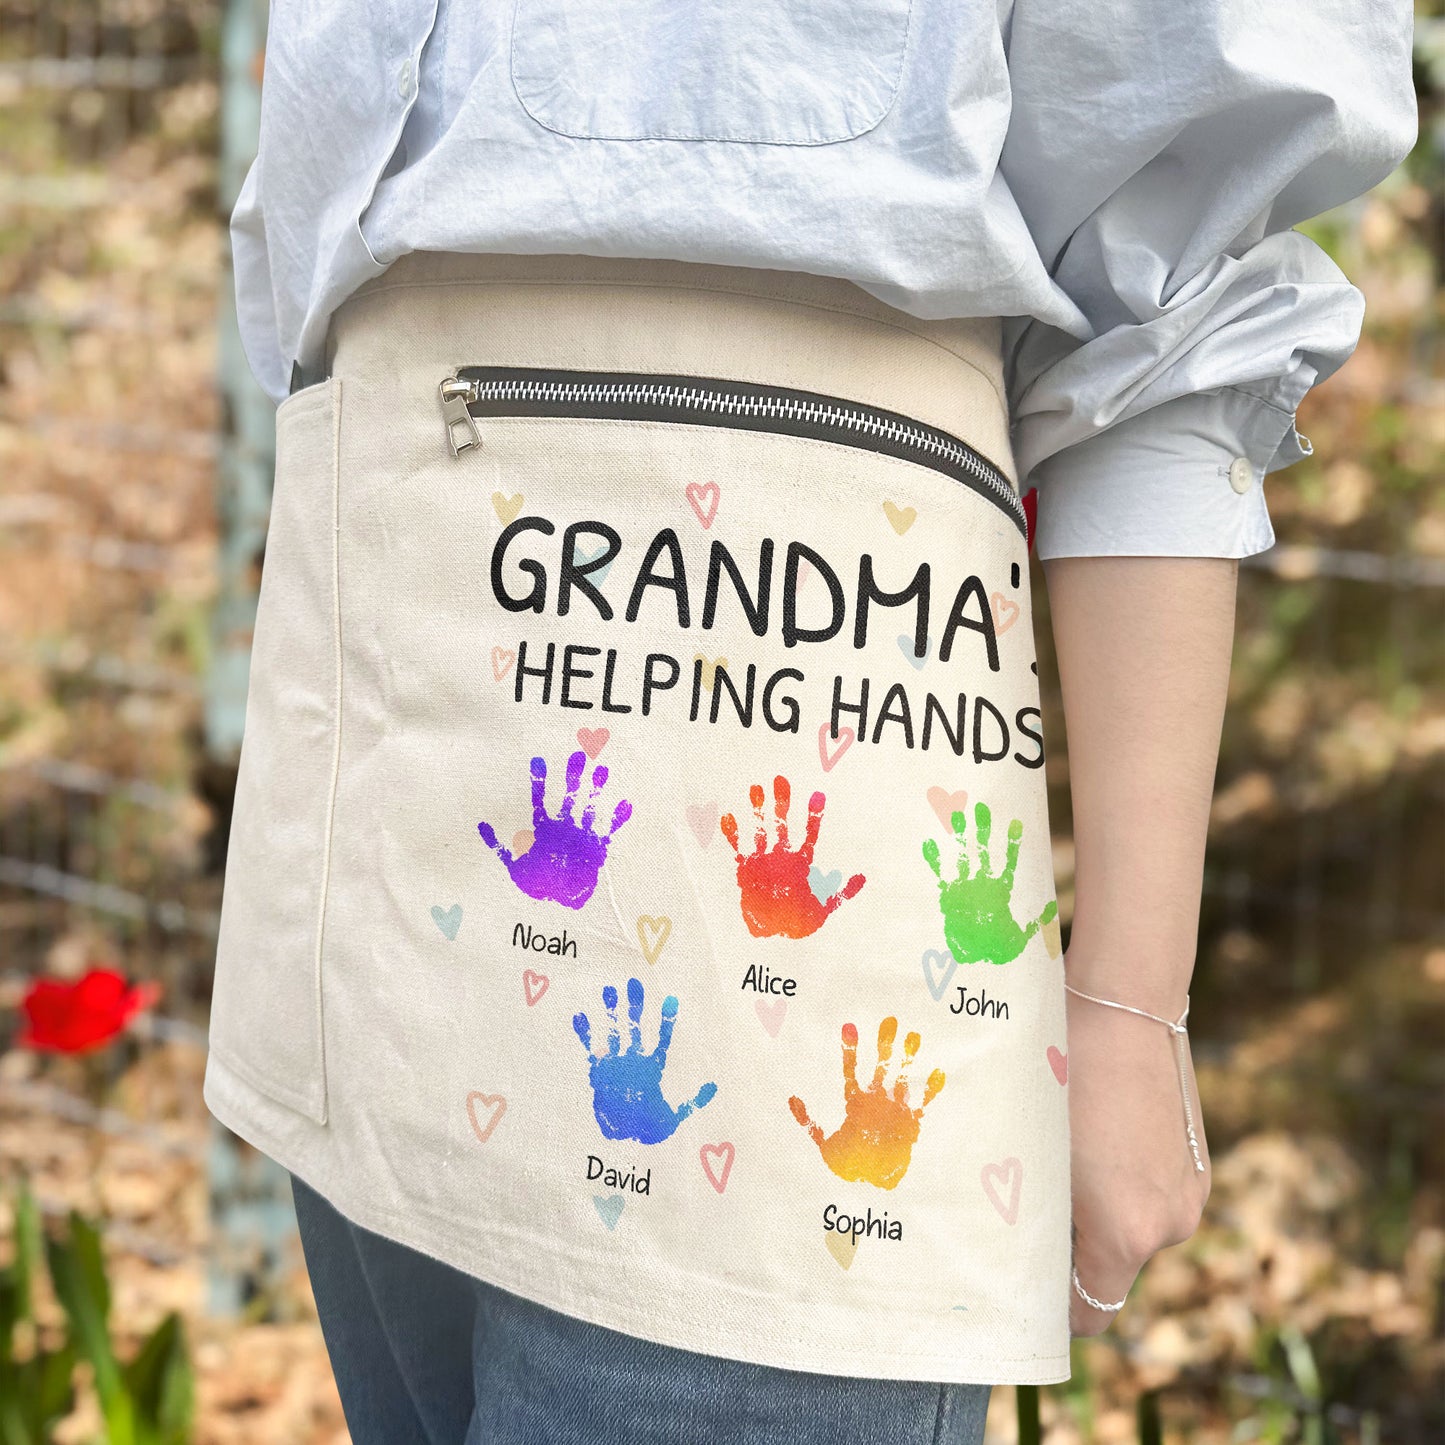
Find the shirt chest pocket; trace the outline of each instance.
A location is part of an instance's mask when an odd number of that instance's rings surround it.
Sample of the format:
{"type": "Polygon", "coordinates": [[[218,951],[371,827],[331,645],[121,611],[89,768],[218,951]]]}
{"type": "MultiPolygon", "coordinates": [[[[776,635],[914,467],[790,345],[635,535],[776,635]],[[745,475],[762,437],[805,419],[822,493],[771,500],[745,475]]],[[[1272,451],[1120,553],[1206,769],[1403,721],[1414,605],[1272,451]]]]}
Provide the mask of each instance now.
{"type": "Polygon", "coordinates": [[[817,145],[856,137],[878,125],[893,104],[901,79],[912,0],[582,0],[516,0],[510,59],[511,80],[519,101],[533,119],[550,130],[578,138],[702,140],[817,145]]]}

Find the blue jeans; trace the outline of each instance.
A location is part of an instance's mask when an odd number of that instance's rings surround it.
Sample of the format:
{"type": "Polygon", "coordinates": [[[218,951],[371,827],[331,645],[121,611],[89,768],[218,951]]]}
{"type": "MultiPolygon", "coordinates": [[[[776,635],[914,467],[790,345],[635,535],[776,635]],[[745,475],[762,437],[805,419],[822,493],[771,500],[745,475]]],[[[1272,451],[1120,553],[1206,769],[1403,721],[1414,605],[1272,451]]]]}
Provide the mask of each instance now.
{"type": "Polygon", "coordinates": [[[353,1224],[294,1174],[293,1195],[307,1267],[350,1432],[357,1445],[877,1445],[980,1445],[991,1387],[826,1376],[743,1363],[663,1346],[579,1321],[486,1284],[433,1259],[353,1224]]]}

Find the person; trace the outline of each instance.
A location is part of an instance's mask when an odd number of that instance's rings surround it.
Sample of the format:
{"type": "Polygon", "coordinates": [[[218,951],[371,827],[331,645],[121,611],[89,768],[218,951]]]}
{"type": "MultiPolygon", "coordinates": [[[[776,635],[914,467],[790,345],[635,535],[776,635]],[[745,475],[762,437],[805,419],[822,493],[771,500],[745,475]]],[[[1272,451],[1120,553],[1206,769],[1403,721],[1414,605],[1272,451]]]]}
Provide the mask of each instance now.
{"type": "Polygon", "coordinates": [[[358,1442],[978,1442],[992,1386],[1068,1379],[1070,1338],[1107,1328],[1148,1258],[1194,1231],[1211,1179],[1187,1038],[1206,828],[1226,698],[1238,561],[1273,544],[1264,478],[1309,453],[1295,409],[1357,344],[1363,298],[1298,223],[1362,195],[1414,141],[1410,7],[1401,0],[1161,7],[1136,0],[821,0],[799,7],[740,0],[528,0],[491,8],[397,0],[384,19],[355,5],[275,8],[269,20],[259,148],[231,218],[240,326],[252,369],[277,406],[276,478],[224,890],[204,1099],[217,1118],[290,1169],[306,1258],[349,1426],[358,1442]],[[1029,581],[1031,552],[1046,576],[1069,741],[1075,895],[1066,950],[1055,883],[1029,581]]]}

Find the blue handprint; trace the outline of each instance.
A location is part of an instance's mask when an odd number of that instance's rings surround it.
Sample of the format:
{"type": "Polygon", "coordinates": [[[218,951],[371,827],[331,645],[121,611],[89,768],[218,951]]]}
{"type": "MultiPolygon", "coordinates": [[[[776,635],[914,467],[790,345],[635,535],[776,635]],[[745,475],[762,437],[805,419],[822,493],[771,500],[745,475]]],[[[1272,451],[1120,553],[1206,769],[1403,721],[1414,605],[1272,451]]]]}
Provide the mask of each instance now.
{"type": "Polygon", "coordinates": [[[679,1007],[677,998],[669,995],[663,1003],[656,1050],[649,1054],[643,1053],[640,1026],[644,996],[643,986],[635,977],[628,982],[629,1047],[622,1053],[617,988],[608,984],[602,992],[610,1024],[606,1053],[597,1054],[592,1051],[590,1022],[584,1012],[574,1015],[574,1029],[588,1052],[595,1118],[605,1138],[633,1140],[651,1145],[668,1139],[689,1115],[708,1104],[718,1091],[715,1082],[705,1083],[692,1101],[673,1109],[662,1095],[661,1081],[679,1007]]]}

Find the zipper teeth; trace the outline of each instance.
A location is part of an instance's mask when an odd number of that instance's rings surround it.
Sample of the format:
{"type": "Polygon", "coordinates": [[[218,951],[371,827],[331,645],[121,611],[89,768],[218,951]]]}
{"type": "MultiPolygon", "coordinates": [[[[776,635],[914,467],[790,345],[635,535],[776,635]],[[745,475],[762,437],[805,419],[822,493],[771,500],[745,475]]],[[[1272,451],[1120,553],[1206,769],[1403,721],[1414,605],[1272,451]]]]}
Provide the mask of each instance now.
{"type": "Polygon", "coordinates": [[[701,386],[596,382],[556,382],[525,379],[469,379],[475,401],[527,400],[532,401],[679,405],[714,413],[771,416],[845,428],[862,434],[878,436],[946,460],[987,485],[1021,519],[1022,505],[1015,490],[976,454],[956,442],[919,426],[912,426],[866,410],[764,394],[724,392],[701,386]]]}

